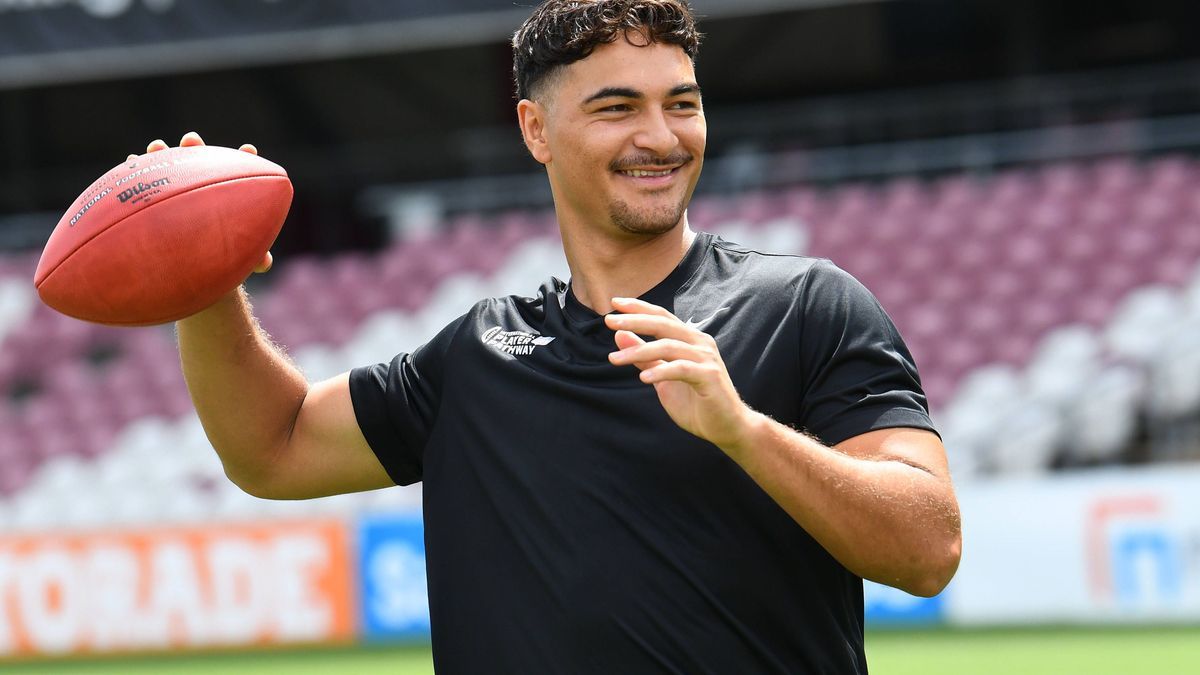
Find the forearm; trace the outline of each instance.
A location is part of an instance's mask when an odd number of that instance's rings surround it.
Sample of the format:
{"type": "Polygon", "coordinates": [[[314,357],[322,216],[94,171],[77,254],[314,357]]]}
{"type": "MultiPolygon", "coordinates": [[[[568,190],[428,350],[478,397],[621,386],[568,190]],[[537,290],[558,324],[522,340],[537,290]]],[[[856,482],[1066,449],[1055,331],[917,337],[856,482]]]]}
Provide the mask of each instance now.
{"type": "Polygon", "coordinates": [[[244,488],[269,471],[275,456],[286,444],[308,389],[307,381],[260,329],[253,317],[245,293],[239,289],[203,312],[178,322],[176,327],[183,372],[197,413],[231,480],[244,488]]]}
{"type": "Polygon", "coordinates": [[[787,513],[847,568],[860,576],[923,596],[939,593],[956,571],[961,546],[959,510],[949,478],[893,457],[858,458],[828,447],[765,416],[751,412],[742,440],[724,449],[787,513]]]}

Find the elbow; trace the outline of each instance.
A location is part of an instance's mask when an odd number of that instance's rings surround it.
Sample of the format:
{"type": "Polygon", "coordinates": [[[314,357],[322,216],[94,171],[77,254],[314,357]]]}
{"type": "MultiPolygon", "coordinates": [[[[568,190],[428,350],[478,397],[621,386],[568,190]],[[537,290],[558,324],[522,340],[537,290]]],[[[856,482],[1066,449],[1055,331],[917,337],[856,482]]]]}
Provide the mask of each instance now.
{"type": "Polygon", "coordinates": [[[273,494],[268,482],[264,480],[261,476],[252,474],[248,472],[231,470],[230,466],[225,466],[225,475],[234,485],[250,496],[262,499],[272,499],[276,498],[273,494]]]}
{"type": "Polygon", "coordinates": [[[245,493],[255,498],[272,500],[287,499],[286,495],[280,493],[278,481],[272,479],[272,475],[267,466],[252,467],[223,460],[222,465],[226,476],[233,484],[245,493]]]}
{"type": "Polygon", "coordinates": [[[901,590],[913,595],[926,598],[935,596],[942,592],[952,579],[958,568],[961,558],[962,543],[960,534],[956,533],[948,541],[937,547],[923,563],[919,572],[903,586],[900,586],[901,590]]]}

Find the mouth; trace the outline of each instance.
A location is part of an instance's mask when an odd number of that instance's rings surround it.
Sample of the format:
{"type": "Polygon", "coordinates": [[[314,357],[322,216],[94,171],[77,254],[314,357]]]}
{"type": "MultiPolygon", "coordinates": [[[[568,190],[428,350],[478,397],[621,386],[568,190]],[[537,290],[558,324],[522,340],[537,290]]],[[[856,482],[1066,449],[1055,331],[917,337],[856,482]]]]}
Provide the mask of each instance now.
{"type": "Polygon", "coordinates": [[[670,184],[686,163],[672,167],[662,168],[657,167],[651,168],[637,168],[616,170],[615,173],[624,178],[631,180],[637,185],[648,187],[656,187],[670,184]]]}

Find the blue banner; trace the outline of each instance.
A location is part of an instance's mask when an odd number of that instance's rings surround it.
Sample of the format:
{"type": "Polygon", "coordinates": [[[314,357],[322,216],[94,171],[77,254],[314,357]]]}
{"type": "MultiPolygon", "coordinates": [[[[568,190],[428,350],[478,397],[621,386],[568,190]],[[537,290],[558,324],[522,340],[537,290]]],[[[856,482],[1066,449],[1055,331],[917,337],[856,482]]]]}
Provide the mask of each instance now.
{"type": "Polygon", "coordinates": [[[931,598],[916,597],[901,590],[866,581],[864,585],[865,619],[868,627],[895,626],[927,626],[944,622],[944,599],[947,591],[931,598]]]}
{"type": "Polygon", "coordinates": [[[430,630],[422,521],[415,515],[388,515],[366,518],[359,526],[359,572],[362,637],[367,641],[396,640],[429,640],[430,630]]]}

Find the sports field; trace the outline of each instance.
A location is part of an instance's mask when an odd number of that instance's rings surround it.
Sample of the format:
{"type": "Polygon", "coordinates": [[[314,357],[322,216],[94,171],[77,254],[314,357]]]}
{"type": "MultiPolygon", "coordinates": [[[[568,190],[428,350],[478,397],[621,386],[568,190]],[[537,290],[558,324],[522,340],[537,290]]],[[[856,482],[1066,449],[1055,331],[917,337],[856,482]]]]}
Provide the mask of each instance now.
{"type": "MultiPolygon", "coordinates": [[[[867,643],[871,673],[883,675],[1200,675],[1200,627],[1196,628],[1079,629],[1057,628],[962,631],[880,631],[869,633],[867,643]]],[[[333,673],[352,675],[427,675],[433,671],[427,646],[323,650],[90,660],[61,663],[41,662],[0,668],[4,673],[38,675],[198,675],[202,674],[241,675],[275,673],[310,675],[333,673]]]]}

